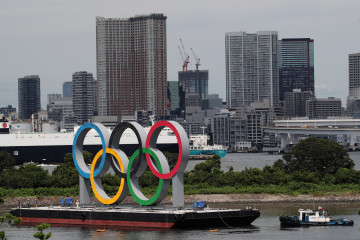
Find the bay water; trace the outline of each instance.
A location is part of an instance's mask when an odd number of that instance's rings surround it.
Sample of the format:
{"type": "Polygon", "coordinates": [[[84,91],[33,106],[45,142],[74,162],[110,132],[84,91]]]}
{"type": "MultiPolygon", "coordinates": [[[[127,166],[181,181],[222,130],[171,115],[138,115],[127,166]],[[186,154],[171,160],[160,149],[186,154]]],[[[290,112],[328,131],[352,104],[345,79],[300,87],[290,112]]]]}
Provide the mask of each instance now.
{"type": "MultiPolygon", "coordinates": [[[[360,215],[356,214],[360,207],[360,203],[349,203],[345,204],[331,203],[324,204],[324,206],[333,218],[345,217],[354,220],[354,226],[332,226],[314,227],[284,228],[280,227],[279,216],[284,214],[289,215],[296,215],[299,208],[309,209],[318,208],[314,204],[310,203],[292,204],[277,203],[265,204],[253,204],[252,207],[260,210],[261,216],[253,222],[251,226],[235,228],[228,227],[219,229],[219,232],[210,232],[209,229],[185,230],[172,230],[160,231],[132,229],[107,229],[106,232],[96,232],[96,228],[78,227],[63,227],[53,226],[48,230],[52,232],[52,239],[146,239],[175,240],[190,239],[253,239],[289,239],[293,240],[314,239],[344,239],[349,240],[356,239],[360,239],[360,215]]],[[[223,158],[221,167],[226,172],[231,165],[235,171],[241,171],[248,167],[261,169],[267,165],[271,165],[283,156],[277,154],[271,155],[264,153],[230,153],[223,158]]],[[[7,239],[32,239],[36,229],[34,226],[23,226],[19,227],[11,226],[3,222],[0,226],[0,231],[5,231],[7,239]]],[[[213,204],[209,207],[234,208],[239,208],[243,209],[248,206],[241,204],[233,204],[213,204]]],[[[350,152],[350,157],[355,161],[355,169],[360,170],[360,152],[350,152]]],[[[202,161],[189,161],[187,171],[191,170],[195,165],[202,161]]],[[[0,215],[10,210],[8,209],[0,209],[0,215]]]]}

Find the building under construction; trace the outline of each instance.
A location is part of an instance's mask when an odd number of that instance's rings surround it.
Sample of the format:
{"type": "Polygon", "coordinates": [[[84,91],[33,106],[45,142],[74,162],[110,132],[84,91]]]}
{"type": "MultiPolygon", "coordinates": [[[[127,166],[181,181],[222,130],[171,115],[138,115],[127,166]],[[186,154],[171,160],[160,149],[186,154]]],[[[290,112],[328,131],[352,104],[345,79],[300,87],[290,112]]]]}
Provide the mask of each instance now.
{"type": "Polygon", "coordinates": [[[199,70],[200,63],[200,59],[195,53],[193,49],[191,48],[194,58],[195,62],[196,70],[188,70],[188,65],[190,62],[190,58],[187,52],[181,39],[180,40],[182,48],[179,47],[180,54],[183,62],[182,67],[182,71],[178,71],[178,77],[179,95],[180,101],[179,105],[181,110],[185,110],[187,106],[188,107],[201,107],[201,101],[207,98],[208,92],[208,84],[209,74],[208,70],[199,70]]]}

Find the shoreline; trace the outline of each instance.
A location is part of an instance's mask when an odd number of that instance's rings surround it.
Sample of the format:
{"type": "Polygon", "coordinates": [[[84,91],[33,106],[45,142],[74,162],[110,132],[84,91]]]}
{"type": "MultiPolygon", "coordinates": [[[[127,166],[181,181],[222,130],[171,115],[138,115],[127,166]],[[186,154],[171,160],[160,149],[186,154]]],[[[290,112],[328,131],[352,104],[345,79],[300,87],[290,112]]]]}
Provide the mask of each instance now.
{"type": "MultiPolygon", "coordinates": [[[[195,194],[193,195],[185,195],[184,200],[186,205],[192,205],[192,202],[201,200],[213,205],[224,204],[252,204],[256,205],[263,204],[288,204],[311,203],[355,204],[360,204],[360,194],[333,194],[320,196],[306,195],[299,195],[295,196],[282,194],[278,195],[270,194],[195,194]]],[[[60,205],[61,198],[73,198],[73,205],[79,198],[80,196],[70,197],[49,196],[51,197],[42,197],[36,198],[39,206],[56,206],[60,205]]],[[[18,206],[19,199],[23,208],[27,206],[27,197],[17,197],[13,198],[9,197],[4,198],[5,203],[0,208],[12,208],[18,206]]],[[[172,205],[172,196],[167,196],[161,203],[161,205],[172,205]]],[[[136,204],[132,197],[128,196],[121,204],[136,204]]],[[[95,197],[91,197],[91,201],[90,204],[100,204],[95,197]]],[[[29,197],[32,207],[34,204],[35,197],[29,197]]]]}

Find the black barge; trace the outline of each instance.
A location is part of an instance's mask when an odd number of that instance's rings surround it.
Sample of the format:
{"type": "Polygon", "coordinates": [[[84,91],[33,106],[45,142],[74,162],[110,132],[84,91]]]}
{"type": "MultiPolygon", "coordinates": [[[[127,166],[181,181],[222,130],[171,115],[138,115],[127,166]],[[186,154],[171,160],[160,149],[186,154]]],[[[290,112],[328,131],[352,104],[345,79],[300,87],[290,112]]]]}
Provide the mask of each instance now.
{"type": "Polygon", "coordinates": [[[117,208],[73,207],[62,207],[57,207],[15,208],[11,212],[14,216],[21,217],[23,223],[33,224],[48,223],[54,225],[90,226],[113,227],[144,228],[157,228],[161,229],[178,228],[200,228],[223,227],[233,227],[250,225],[254,220],[260,216],[260,212],[255,209],[236,210],[226,209],[213,209],[207,208],[202,210],[194,209],[184,209],[180,210],[168,208],[169,209],[151,208],[134,208],[128,207],[117,208]]]}

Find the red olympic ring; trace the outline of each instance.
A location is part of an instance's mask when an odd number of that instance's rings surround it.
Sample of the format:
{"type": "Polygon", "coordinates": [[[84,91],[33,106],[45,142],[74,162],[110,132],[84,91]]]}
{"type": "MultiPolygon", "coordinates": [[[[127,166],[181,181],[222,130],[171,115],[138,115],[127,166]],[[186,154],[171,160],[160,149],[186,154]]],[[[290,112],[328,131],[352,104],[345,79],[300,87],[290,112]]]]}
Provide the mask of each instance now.
{"type": "Polygon", "coordinates": [[[157,177],[161,179],[167,179],[171,178],[176,174],[180,167],[182,162],[183,152],[183,146],[179,132],[177,130],[173,124],[167,121],[160,121],[155,124],[151,128],[147,136],[145,147],[151,149],[156,149],[156,145],[150,144],[155,142],[156,141],[151,141],[153,136],[157,138],[159,134],[164,127],[169,127],[174,133],[177,139],[179,152],[177,161],[175,166],[173,170],[172,170],[168,173],[163,174],[158,171],[154,166],[149,155],[150,154],[146,154],[146,157],[148,165],[153,174],[157,177]]]}

